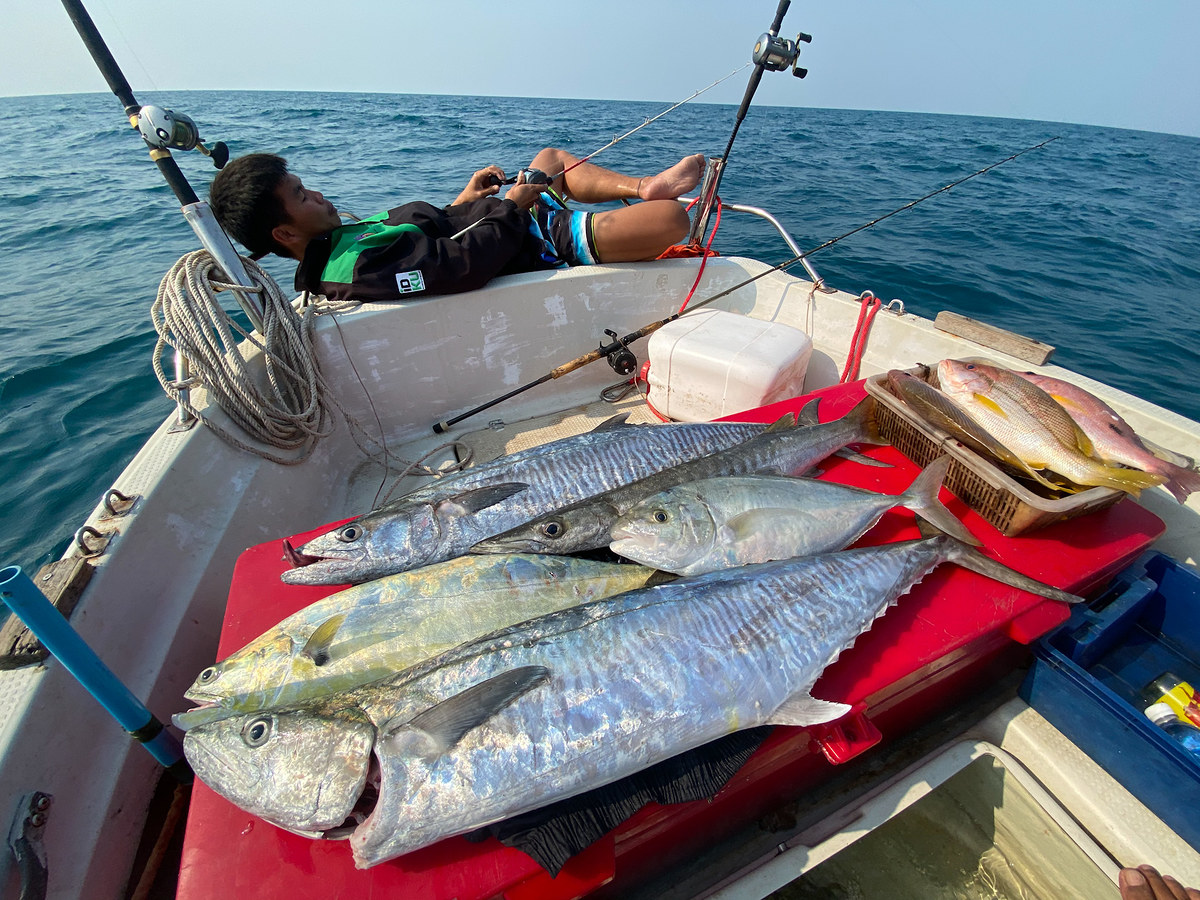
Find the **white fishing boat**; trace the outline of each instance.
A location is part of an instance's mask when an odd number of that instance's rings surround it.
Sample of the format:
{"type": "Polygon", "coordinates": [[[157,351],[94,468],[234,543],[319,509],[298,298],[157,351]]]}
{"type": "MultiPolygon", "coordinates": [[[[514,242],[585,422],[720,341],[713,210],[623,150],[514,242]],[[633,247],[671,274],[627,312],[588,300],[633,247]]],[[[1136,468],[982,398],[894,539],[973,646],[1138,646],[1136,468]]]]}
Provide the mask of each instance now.
{"type": "MultiPolygon", "coordinates": [[[[393,483],[407,460],[442,466],[470,452],[476,461],[590,429],[619,412],[638,422],[659,421],[637,389],[613,400],[615,373],[599,360],[455,422],[457,417],[543,376],[612,335],[627,335],[674,314],[695,283],[702,260],[684,258],[507,276],[451,300],[366,304],[316,315],[311,347],[328,407],[327,430],[304,461],[286,466],[260,456],[281,452],[247,435],[200,385],[188,398],[205,423],[181,411],[168,417],[123,470],[62,559],[36,583],[60,603],[71,598],[70,624],[131,692],[163,721],[188,706],[182,694],[200,670],[216,660],[236,566],[244,552],[363,513],[427,477],[413,474],[393,483]],[[387,466],[363,454],[363,433],[387,450],[387,466]],[[248,450],[222,439],[211,425],[238,436],[248,450]]],[[[1005,648],[955,689],[929,665],[927,684],[942,689],[925,718],[850,751],[841,770],[825,762],[816,786],[806,771],[788,783],[786,759],[728,826],[676,842],[687,854],[647,860],[676,825],[669,809],[644,810],[606,839],[605,849],[554,879],[522,863],[478,896],[763,897],[831,860],[982,760],[1009,780],[965,789],[971,795],[1029,796],[1029,813],[1009,830],[1056,827],[1083,858],[1066,876],[1106,886],[1111,897],[1120,866],[1149,863],[1189,884],[1200,884],[1200,851],[1152,808],[1018,695],[1031,640],[1066,617],[1038,619],[1025,635],[1008,620],[1005,648]]],[[[312,864],[288,858],[250,860],[231,850],[230,869],[259,882],[222,881],[209,851],[185,847],[182,868],[162,854],[182,836],[186,794],[164,815],[174,781],[53,658],[1,672],[0,810],[10,817],[18,856],[0,855],[0,881],[9,896],[82,897],[209,896],[204,885],[240,885],[254,896],[283,896],[271,870],[312,864]],[[47,798],[30,818],[27,805],[35,794],[47,798]]],[[[864,285],[825,286],[811,268],[802,275],[749,258],[713,257],[705,261],[694,295],[707,312],[720,311],[724,334],[758,335],[767,324],[788,328],[812,341],[800,387],[779,398],[728,353],[702,345],[691,373],[670,379],[675,396],[760,390],[757,407],[816,392],[838,397],[864,379],[946,358],[979,358],[1072,381],[1111,405],[1145,440],[1200,460],[1200,424],[1032,355],[1047,351],[1039,342],[951,316],[930,321],[889,303],[867,318],[864,285]]],[[[1124,536],[1112,559],[1156,550],[1194,572],[1200,562],[1200,494],[1180,503],[1157,487],[1088,516],[1135,517],[1137,540],[1124,536]]],[[[1041,573],[1043,558],[1075,551],[1068,522],[1051,537],[984,538],[1041,573]]],[[[362,897],[362,881],[322,880],[320,860],[297,896],[362,897]]],[[[260,347],[243,342],[246,373],[265,387],[268,367],[260,347]]],[[[1104,558],[1092,561],[1090,595],[1097,596],[1119,572],[1104,558]]],[[[728,203],[726,224],[761,211],[728,203]]],[[[275,829],[244,814],[241,835],[275,829]]],[[[1066,857],[1033,854],[1029,866],[1052,867],[1066,857]]],[[[809,738],[765,750],[797,753],[809,738]]],[[[781,229],[781,249],[801,250],[781,229]]],[[[508,865],[516,849],[492,851],[508,865]]],[[[459,886],[443,895],[475,896],[459,886]]]]}

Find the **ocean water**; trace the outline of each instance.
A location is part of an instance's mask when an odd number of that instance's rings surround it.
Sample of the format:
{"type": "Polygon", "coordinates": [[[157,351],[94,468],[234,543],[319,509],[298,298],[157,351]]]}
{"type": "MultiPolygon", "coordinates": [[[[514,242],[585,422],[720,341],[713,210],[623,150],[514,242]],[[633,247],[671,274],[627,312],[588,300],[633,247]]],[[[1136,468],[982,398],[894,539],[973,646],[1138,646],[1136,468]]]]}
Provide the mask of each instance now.
{"type": "MultiPolygon", "coordinates": [[[[765,207],[808,249],[1050,136],[1059,139],[815,255],[811,261],[830,284],[855,292],[869,289],[929,318],[946,308],[1056,345],[1055,361],[1200,420],[1200,310],[1200,138],[1022,120],[882,112],[753,107],[738,135],[721,188],[724,200],[765,207]]],[[[152,373],[150,308],[162,276],[179,257],[198,246],[175,201],[111,94],[0,99],[0,414],[0,565],[19,564],[31,573],[63,552],[71,536],[149,433],[173,410],[152,373]]],[[[360,217],[414,198],[448,204],[476,168],[494,162],[513,172],[545,145],[587,155],[670,105],[654,103],[365,94],[190,92],[137,97],[189,114],[206,142],[225,140],[232,152],[271,151],[283,154],[307,183],[360,217]]],[[[688,152],[723,153],[736,108],[692,102],[603,152],[595,162],[639,174],[657,171],[688,152]]],[[[792,255],[768,225],[727,214],[715,244],[720,251],[781,263],[792,255]]],[[[201,198],[216,169],[198,153],[175,154],[201,198]]],[[[267,269],[287,288],[292,265],[275,259],[267,269]]]]}

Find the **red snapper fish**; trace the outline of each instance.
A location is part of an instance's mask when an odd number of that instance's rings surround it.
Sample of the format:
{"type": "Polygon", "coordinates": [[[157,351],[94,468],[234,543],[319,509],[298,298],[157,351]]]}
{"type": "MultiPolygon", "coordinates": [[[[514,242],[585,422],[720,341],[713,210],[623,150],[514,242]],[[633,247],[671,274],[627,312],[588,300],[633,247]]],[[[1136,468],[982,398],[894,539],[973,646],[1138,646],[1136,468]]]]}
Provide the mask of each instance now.
{"type": "Polygon", "coordinates": [[[1107,463],[1126,465],[1165,478],[1164,485],[1181,504],[1190,494],[1200,489],[1200,471],[1162,458],[1144,442],[1118,413],[1094,395],[1079,387],[1063,380],[1030,372],[1016,372],[1020,376],[1043,390],[1061,405],[1092,442],[1095,457],[1107,463]]]}

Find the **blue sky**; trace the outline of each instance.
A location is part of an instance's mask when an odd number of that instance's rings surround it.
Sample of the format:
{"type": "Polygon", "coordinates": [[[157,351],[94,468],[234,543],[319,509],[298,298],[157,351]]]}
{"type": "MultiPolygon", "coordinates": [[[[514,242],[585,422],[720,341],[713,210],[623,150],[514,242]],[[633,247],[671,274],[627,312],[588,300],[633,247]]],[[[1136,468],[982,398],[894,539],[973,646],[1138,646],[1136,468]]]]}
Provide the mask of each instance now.
{"type": "MultiPolygon", "coordinates": [[[[419,3],[402,0],[202,0],[85,0],[89,11],[136,93],[196,89],[266,89],[603,98],[673,102],[727,74],[747,60],[755,39],[771,23],[777,0],[606,0],[602,2],[434,0],[419,3]]],[[[781,73],[765,77],[755,99],[758,104],[952,113],[1085,123],[1200,136],[1200,0],[1011,0],[1003,4],[970,0],[848,0],[838,3],[792,3],[781,33],[792,38],[802,29],[815,37],[802,56],[811,75],[802,82],[781,73]]],[[[0,33],[0,96],[107,91],[58,0],[5,0],[0,33]]],[[[747,79],[740,74],[701,98],[713,102],[739,102],[747,79]]]]}

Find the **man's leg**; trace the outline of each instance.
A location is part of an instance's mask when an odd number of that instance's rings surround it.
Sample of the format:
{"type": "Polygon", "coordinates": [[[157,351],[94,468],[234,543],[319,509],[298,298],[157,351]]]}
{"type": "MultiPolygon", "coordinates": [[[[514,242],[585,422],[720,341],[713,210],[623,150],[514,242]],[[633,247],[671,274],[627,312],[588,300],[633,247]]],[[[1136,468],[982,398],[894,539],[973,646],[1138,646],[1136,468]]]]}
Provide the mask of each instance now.
{"type": "Polygon", "coordinates": [[[648,260],[656,258],[669,247],[681,241],[688,233],[690,221],[684,206],[675,200],[651,200],[627,207],[596,213],[592,221],[595,251],[600,262],[609,263],[648,260]]]}
{"type": "Polygon", "coordinates": [[[539,152],[530,165],[552,176],[554,189],[567,198],[582,203],[596,203],[627,199],[654,200],[674,199],[689,191],[698,184],[704,170],[704,156],[699,154],[686,157],[671,167],[656,175],[644,177],[629,176],[585,162],[580,163],[578,158],[563,150],[548,148],[539,152]]]}

